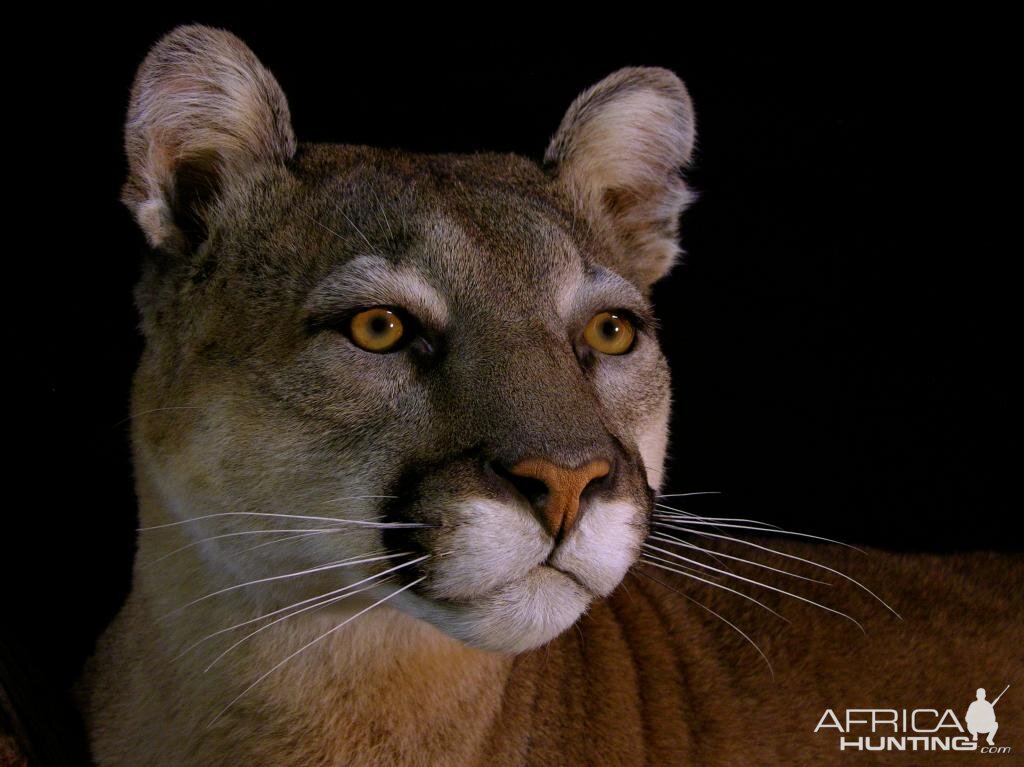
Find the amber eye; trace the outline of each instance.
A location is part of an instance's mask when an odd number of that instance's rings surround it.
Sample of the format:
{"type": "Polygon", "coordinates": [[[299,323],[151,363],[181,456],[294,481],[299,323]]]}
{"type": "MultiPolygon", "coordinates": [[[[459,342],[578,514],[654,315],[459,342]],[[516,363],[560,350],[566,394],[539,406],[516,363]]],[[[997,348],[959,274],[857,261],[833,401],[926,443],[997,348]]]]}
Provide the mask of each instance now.
{"type": "Polygon", "coordinates": [[[584,339],[589,346],[601,353],[611,355],[619,355],[627,352],[632,348],[636,333],[634,325],[627,317],[613,312],[605,311],[597,314],[590,320],[584,331],[584,339]]]}
{"type": "Polygon", "coordinates": [[[350,337],[356,345],[365,350],[378,353],[390,351],[401,341],[404,335],[404,326],[398,315],[392,310],[381,307],[376,307],[359,312],[351,317],[349,328],[350,337]]]}

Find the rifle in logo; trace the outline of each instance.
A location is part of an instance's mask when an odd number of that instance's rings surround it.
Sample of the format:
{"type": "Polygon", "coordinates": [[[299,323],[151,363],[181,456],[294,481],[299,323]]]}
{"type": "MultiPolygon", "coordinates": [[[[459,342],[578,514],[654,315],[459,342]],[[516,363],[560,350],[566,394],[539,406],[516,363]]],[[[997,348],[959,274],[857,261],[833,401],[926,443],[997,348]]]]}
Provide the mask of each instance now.
{"type": "Polygon", "coordinates": [[[994,707],[1009,688],[1009,683],[991,704],[986,699],[986,690],[982,688],[977,689],[976,700],[970,704],[965,717],[968,730],[977,742],[979,734],[987,734],[986,742],[990,745],[994,745],[994,738],[999,726],[995,716],[994,707]]]}

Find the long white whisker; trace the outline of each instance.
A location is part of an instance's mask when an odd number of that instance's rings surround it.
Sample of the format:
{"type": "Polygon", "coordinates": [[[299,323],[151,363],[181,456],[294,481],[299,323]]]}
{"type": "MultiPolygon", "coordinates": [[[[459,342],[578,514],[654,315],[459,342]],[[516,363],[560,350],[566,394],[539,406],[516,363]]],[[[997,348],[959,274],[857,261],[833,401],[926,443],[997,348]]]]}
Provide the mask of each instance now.
{"type": "Polygon", "coordinates": [[[700,552],[719,556],[769,570],[799,579],[827,586],[832,585],[827,582],[805,576],[758,562],[721,552],[713,552],[689,542],[680,539],[666,533],[662,533],[662,537],[652,535],[650,539],[672,544],[681,545],[700,552]]]}
{"type": "MultiPolygon", "coordinates": [[[[252,546],[228,552],[228,555],[234,557],[263,547],[311,537],[318,535],[344,533],[351,534],[354,529],[339,527],[329,529],[324,532],[309,532],[268,541],[252,546]]],[[[197,562],[183,572],[189,574],[203,568],[203,562],[197,562]]],[[[380,550],[374,553],[384,553],[384,550],[380,550]]],[[[153,563],[147,563],[146,566],[153,563]]]]}
{"type": "Polygon", "coordinates": [[[663,504],[655,503],[657,510],[653,513],[658,516],[669,516],[680,515],[684,517],[689,521],[691,519],[707,523],[716,522],[742,522],[760,525],[777,531],[779,526],[758,520],[743,518],[719,517],[708,517],[672,507],[663,504]]]}
{"type": "Polygon", "coordinates": [[[167,411],[192,410],[200,410],[205,409],[199,406],[169,406],[167,407],[154,408],[138,412],[131,413],[126,417],[113,424],[113,428],[119,426],[127,422],[145,415],[167,411]]]}
{"type": "Polygon", "coordinates": [[[640,572],[638,574],[648,578],[658,583],[703,609],[719,619],[728,625],[754,647],[766,664],[769,670],[771,678],[774,682],[775,677],[773,668],[766,655],[761,649],[749,636],[730,621],[718,613],[692,597],[648,574],[640,572]]]}
{"type": "MultiPolygon", "coordinates": [[[[760,532],[768,532],[779,535],[787,535],[810,539],[839,545],[853,550],[863,554],[868,554],[864,550],[852,545],[836,540],[819,536],[776,528],[772,529],[766,529],[763,527],[754,527],[727,523],[723,524],[715,524],[707,523],[708,526],[726,528],[752,530],[760,532]]],[[[706,524],[701,521],[692,521],[687,519],[684,524],[706,524]]],[[[657,517],[661,516],[667,518],[671,515],[663,515],[655,512],[653,516],[657,517]]],[[[677,519],[674,521],[682,521],[677,519]]]]}
{"type": "Polygon", "coordinates": [[[361,558],[353,558],[337,561],[300,571],[257,579],[223,588],[205,595],[194,600],[173,610],[162,617],[166,618],[176,614],[193,605],[219,595],[241,588],[262,583],[297,577],[323,571],[364,564],[390,559],[411,554],[411,552],[399,552],[399,553],[361,558]]]}
{"type": "MultiPolygon", "coordinates": [[[[673,510],[672,514],[659,510],[655,510],[652,514],[652,522],[656,523],[660,520],[667,520],[684,524],[704,525],[709,526],[722,533],[726,532],[717,524],[724,521],[746,521],[748,520],[721,518],[715,518],[714,523],[709,519],[681,510],[673,510]]],[[[656,504],[657,509],[669,508],[660,504],[656,504]]],[[[756,525],[762,523],[752,520],[756,525]]]]}
{"type": "Polygon", "coordinates": [[[662,553],[689,563],[696,564],[703,568],[714,571],[741,581],[785,595],[848,619],[860,628],[862,632],[866,634],[866,632],[860,623],[847,614],[802,596],[750,578],[723,570],[712,566],[648,544],[642,544],[646,547],[650,547],[662,553]]]}
{"type": "Polygon", "coordinates": [[[707,576],[708,577],[706,572],[682,564],[678,562],[673,561],[645,552],[640,557],[660,561],[673,567],[677,567],[703,577],[707,576]]]}
{"type": "Polygon", "coordinates": [[[424,580],[427,576],[422,576],[416,580],[398,589],[351,616],[289,655],[258,678],[237,696],[209,722],[208,727],[212,727],[234,704],[257,685],[293,658],[364,614],[401,593],[413,587],[424,580]]]}
{"type": "Polygon", "coordinates": [[[342,593],[368,582],[388,575],[405,567],[410,566],[427,559],[430,555],[425,555],[418,558],[364,578],[352,584],[296,602],[292,604],[241,622],[229,627],[218,630],[195,642],[177,655],[171,661],[175,661],[202,644],[215,637],[242,627],[306,604],[342,593]]]}
{"type": "MultiPolygon", "coordinates": [[[[703,548],[703,553],[704,553],[712,558],[725,569],[730,569],[724,561],[717,556],[715,552],[703,548]]],[[[655,540],[654,536],[655,532],[651,530],[647,540],[655,540]]],[[[659,531],[660,535],[666,536],[669,534],[659,531]]]]}
{"type": "Polygon", "coordinates": [[[249,516],[279,518],[295,520],[307,520],[333,522],[340,524],[348,524],[387,529],[398,528],[420,528],[429,526],[421,523],[385,523],[362,520],[355,520],[332,517],[259,512],[223,512],[219,513],[209,514],[173,522],[138,528],[138,532],[142,532],[178,526],[206,519],[235,516],[249,516]]]}
{"type": "MultiPolygon", "coordinates": [[[[240,536],[302,532],[307,532],[312,534],[345,531],[345,528],[335,528],[319,529],[315,528],[305,529],[291,528],[287,529],[274,529],[236,532],[217,535],[198,540],[175,549],[168,553],[141,565],[143,567],[148,567],[158,563],[176,554],[204,543],[220,539],[240,536]]],[[[280,541],[271,541],[271,543],[280,541]]]]}
{"type": "MultiPolygon", "coordinates": [[[[327,606],[380,586],[390,580],[392,575],[377,581],[334,597],[327,598],[285,614],[245,635],[222,652],[204,669],[204,673],[208,672],[213,666],[229,653],[249,639],[273,625],[307,611],[327,606]]],[[[413,563],[406,563],[406,567],[413,563]]]]}
{"type": "MultiPolygon", "coordinates": [[[[315,531],[291,536],[262,543],[233,552],[232,555],[240,554],[255,550],[259,548],[276,544],[315,536],[320,534],[324,534],[324,531],[315,531]]],[[[327,532],[333,533],[338,532],[350,532],[342,528],[334,528],[327,532]]]]}
{"type": "Polygon", "coordinates": [[[411,561],[399,564],[349,585],[293,603],[287,606],[266,612],[241,623],[216,631],[189,645],[171,659],[172,663],[209,640],[231,631],[250,625],[272,616],[320,599],[325,599],[345,592],[358,586],[383,577],[396,570],[421,562],[431,556],[428,554],[411,561]]]}
{"type": "Polygon", "coordinates": [[[710,495],[714,494],[719,495],[722,491],[697,491],[697,492],[662,494],[658,494],[654,497],[659,498],[684,497],[707,495],[710,495]]]}
{"type": "Polygon", "coordinates": [[[730,536],[685,528],[656,522],[654,526],[661,526],[692,534],[725,540],[754,548],[817,567],[832,573],[848,581],[866,592],[902,621],[902,616],[869,588],[850,576],[826,565],[792,554],[774,549],[752,542],[730,536]]]}
{"type": "Polygon", "coordinates": [[[663,558],[648,554],[643,554],[640,561],[655,567],[703,582],[714,587],[727,591],[758,605],[785,622],[790,623],[787,618],[754,597],[732,588],[700,576],[677,569],[677,567],[683,567],[663,558]]]}

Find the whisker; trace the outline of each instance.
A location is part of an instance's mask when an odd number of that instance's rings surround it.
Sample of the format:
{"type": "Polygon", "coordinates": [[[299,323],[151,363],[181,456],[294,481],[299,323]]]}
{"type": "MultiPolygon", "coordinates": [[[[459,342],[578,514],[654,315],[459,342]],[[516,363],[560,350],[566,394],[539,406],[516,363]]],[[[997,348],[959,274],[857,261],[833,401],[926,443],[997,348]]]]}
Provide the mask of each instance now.
{"type": "MultiPolygon", "coordinates": [[[[259,548],[272,545],[277,543],[281,543],[315,536],[325,531],[316,530],[315,531],[291,536],[262,543],[249,547],[241,549],[231,553],[234,555],[240,554],[255,550],[259,548]]],[[[340,532],[350,532],[342,528],[340,529],[330,529],[329,533],[340,532]]]]}
{"type": "Polygon", "coordinates": [[[401,593],[413,587],[424,580],[427,576],[422,576],[416,580],[398,589],[356,613],[296,650],[259,677],[236,697],[210,721],[207,727],[211,727],[240,699],[257,685],[292,659],[310,647],[332,634],[359,617],[401,593]]]}
{"type": "Polygon", "coordinates": [[[656,503],[655,505],[657,509],[654,514],[660,516],[672,516],[665,511],[685,516],[688,519],[693,519],[705,522],[744,522],[764,526],[776,530],[780,529],[776,525],[758,520],[743,518],[719,517],[711,517],[699,515],[680,509],[668,506],[664,504],[656,503]]]}
{"type": "Polygon", "coordinates": [[[777,529],[777,526],[755,520],[751,520],[740,518],[714,517],[705,517],[680,509],[656,503],[656,509],[652,514],[652,518],[663,519],[670,519],[690,524],[701,524],[708,525],[721,532],[725,533],[717,524],[725,522],[748,522],[759,525],[763,525],[771,529],[777,529]]]}
{"type": "Polygon", "coordinates": [[[692,597],[654,577],[647,573],[637,572],[636,575],[642,575],[659,584],[703,609],[724,622],[745,639],[749,643],[752,645],[767,665],[771,678],[774,682],[775,677],[773,668],[766,655],[756,643],[744,632],[733,623],[718,613],[692,597]]]}
{"type": "Polygon", "coordinates": [[[843,617],[854,623],[866,635],[866,631],[860,623],[847,614],[802,596],[744,576],[728,572],[669,551],[646,544],[642,545],[647,546],[670,556],[728,576],[796,599],[843,617]]]}
{"type": "Polygon", "coordinates": [[[656,522],[655,526],[661,526],[696,535],[721,539],[762,550],[770,553],[817,567],[832,573],[852,583],[866,592],[902,621],[902,616],[869,588],[850,576],[826,565],[792,554],[774,549],[749,541],[729,536],[675,526],[656,522]]]}
{"type": "Polygon", "coordinates": [[[326,564],[300,571],[257,579],[223,588],[200,597],[166,614],[161,618],[166,618],[176,614],[193,605],[219,595],[241,588],[262,583],[284,579],[292,578],[333,569],[364,564],[410,555],[413,552],[402,552],[398,553],[360,558],[352,558],[326,564]]]}
{"type": "Polygon", "coordinates": [[[178,526],[206,519],[234,516],[251,516],[303,520],[324,521],[370,527],[391,529],[398,528],[420,528],[430,526],[420,523],[385,523],[362,520],[355,520],[332,517],[259,512],[220,512],[222,513],[209,514],[178,521],[145,527],[138,528],[138,532],[144,532],[178,526]]]}
{"type": "MultiPolygon", "coordinates": [[[[265,542],[252,546],[228,552],[228,556],[237,556],[263,547],[295,540],[312,537],[317,535],[326,534],[345,533],[349,534],[355,531],[351,528],[339,528],[330,528],[324,532],[309,532],[277,539],[265,542]]],[[[203,568],[203,562],[197,562],[183,572],[187,575],[203,568]]],[[[378,553],[384,553],[381,549],[378,553]]]]}
{"type": "Polygon", "coordinates": [[[699,581],[734,594],[754,603],[771,613],[785,622],[790,623],[787,618],[754,597],[732,588],[700,576],[685,572],[675,568],[683,566],[676,565],[668,560],[648,554],[643,554],[640,560],[643,563],[699,581]]]}
{"type": "MultiPolygon", "coordinates": [[[[234,532],[211,536],[188,544],[175,549],[168,553],[148,562],[142,564],[141,567],[148,567],[156,564],[178,553],[211,541],[233,537],[252,535],[275,534],[297,532],[305,532],[313,534],[319,533],[346,532],[345,528],[323,528],[301,529],[291,528],[289,529],[276,529],[234,532]]],[[[281,542],[279,541],[271,541],[270,543],[281,542]]]]}
{"type": "MultiPolygon", "coordinates": [[[[709,526],[726,528],[752,530],[762,532],[770,532],[774,534],[795,536],[839,545],[853,550],[866,555],[867,552],[855,546],[837,540],[809,534],[786,530],[779,528],[768,530],[762,527],[755,527],[732,524],[712,524],[708,523],[709,526]]],[[[704,524],[703,522],[686,520],[684,524],[704,524]]],[[[655,511],[654,516],[663,516],[668,517],[671,515],[662,515],[655,511]]]]}
{"type": "Polygon", "coordinates": [[[322,599],[328,598],[389,574],[427,559],[431,555],[425,555],[418,558],[364,578],[346,586],[296,602],[292,604],[241,622],[229,627],[218,630],[195,642],[173,658],[172,662],[177,660],[200,645],[217,636],[306,604],[322,599]]]}
{"type": "Polygon", "coordinates": [[[385,224],[389,234],[388,239],[393,248],[395,245],[394,232],[389,221],[383,204],[375,189],[374,190],[371,186],[370,191],[377,203],[377,207],[385,224]]]}
{"type": "Polygon", "coordinates": [[[372,253],[375,249],[373,245],[366,235],[344,211],[337,209],[337,211],[359,235],[367,245],[372,253]]]}
{"type": "MultiPolygon", "coordinates": [[[[700,549],[701,552],[710,557],[725,569],[732,572],[732,569],[716,554],[718,553],[708,549],[700,549]]],[[[654,532],[649,535],[648,540],[653,539],[654,532]]],[[[660,533],[661,535],[668,536],[668,533],[660,533]]]]}
{"type": "MultiPolygon", "coordinates": [[[[689,524],[709,526],[721,533],[726,532],[717,524],[728,521],[749,521],[747,520],[726,518],[707,518],[681,510],[677,510],[673,509],[671,514],[658,509],[670,508],[656,503],[656,509],[652,514],[652,522],[656,524],[660,520],[667,520],[684,524],[689,524]]],[[[756,524],[762,524],[754,520],[748,520],[756,524]]]]}
{"type": "Polygon", "coordinates": [[[111,428],[117,427],[134,419],[150,414],[167,411],[190,410],[201,410],[205,408],[198,406],[171,406],[167,407],[154,408],[130,414],[126,417],[114,423],[111,428]]]}
{"type": "Polygon", "coordinates": [[[827,582],[805,576],[758,562],[749,560],[722,552],[712,552],[694,544],[677,538],[666,533],[662,533],[663,537],[657,537],[652,535],[650,539],[672,544],[682,545],[688,548],[696,550],[704,553],[717,555],[729,559],[769,570],[792,577],[822,585],[832,586],[827,582]]]}
{"type": "Polygon", "coordinates": [[[662,494],[655,495],[656,498],[688,497],[694,496],[709,495],[713,494],[718,495],[722,494],[721,491],[697,491],[697,492],[662,494]]]}
{"type": "Polygon", "coordinates": [[[667,559],[645,552],[641,554],[641,556],[649,559],[659,561],[703,577],[708,577],[717,582],[717,580],[714,576],[710,576],[704,571],[667,559]]]}
{"type": "Polygon", "coordinates": [[[326,225],[314,217],[304,213],[302,215],[314,224],[318,226],[340,239],[344,240],[344,237],[338,232],[332,228],[326,225]]]}
{"type": "MultiPolygon", "coordinates": [[[[394,576],[387,576],[385,578],[340,595],[324,599],[281,616],[247,634],[224,650],[205,667],[203,673],[207,673],[211,668],[230,652],[252,637],[278,623],[307,611],[327,606],[380,586],[390,580],[394,576]]],[[[406,563],[406,567],[413,563],[406,563]]]]}
{"type": "Polygon", "coordinates": [[[651,516],[661,519],[665,519],[686,524],[695,524],[712,527],[726,526],[726,523],[746,522],[762,526],[750,528],[768,533],[779,534],[785,532],[775,525],[740,518],[718,517],[703,517],[695,515],[685,516],[680,514],[668,513],[657,510],[651,516]]]}

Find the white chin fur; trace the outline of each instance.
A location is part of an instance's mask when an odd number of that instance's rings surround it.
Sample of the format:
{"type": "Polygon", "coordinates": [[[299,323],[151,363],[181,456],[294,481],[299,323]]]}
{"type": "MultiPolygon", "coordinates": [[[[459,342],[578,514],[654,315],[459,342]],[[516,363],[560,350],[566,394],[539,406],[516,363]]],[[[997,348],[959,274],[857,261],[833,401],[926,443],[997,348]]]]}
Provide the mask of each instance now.
{"type": "Polygon", "coordinates": [[[546,566],[539,566],[528,575],[466,605],[452,606],[420,602],[414,612],[450,635],[478,648],[495,652],[521,653],[545,644],[570,627],[584,612],[592,598],[591,594],[566,575],[546,566]]]}
{"type": "Polygon", "coordinates": [[[595,596],[610,595],[635,560],[643,535],[639,509],[624,501],[596,503],[585,512],[567,539],[552,552],[553,541],[528,509],[483,499],[470,499],[453,508],[460,521],[440,544],[450,553],[439,561],[423,597],[399,601],[407,611],[429,622],[451,636],[482,649],[518,653],[541,646],[572,626],[595,596]],[[550,558],[550,567],[541,564],[550,558]]]}
{"type": "Polygon", "coordinates": [[[560,570],[570,572],[598,596],[607,596],[619,585],[628,570],[636,560],[644,534],[636,522],[637,511],[631,504],[620,502],[597,504],[582,515],[579,523],[565,542],[555,551],[551,563],[560,570]]]}

